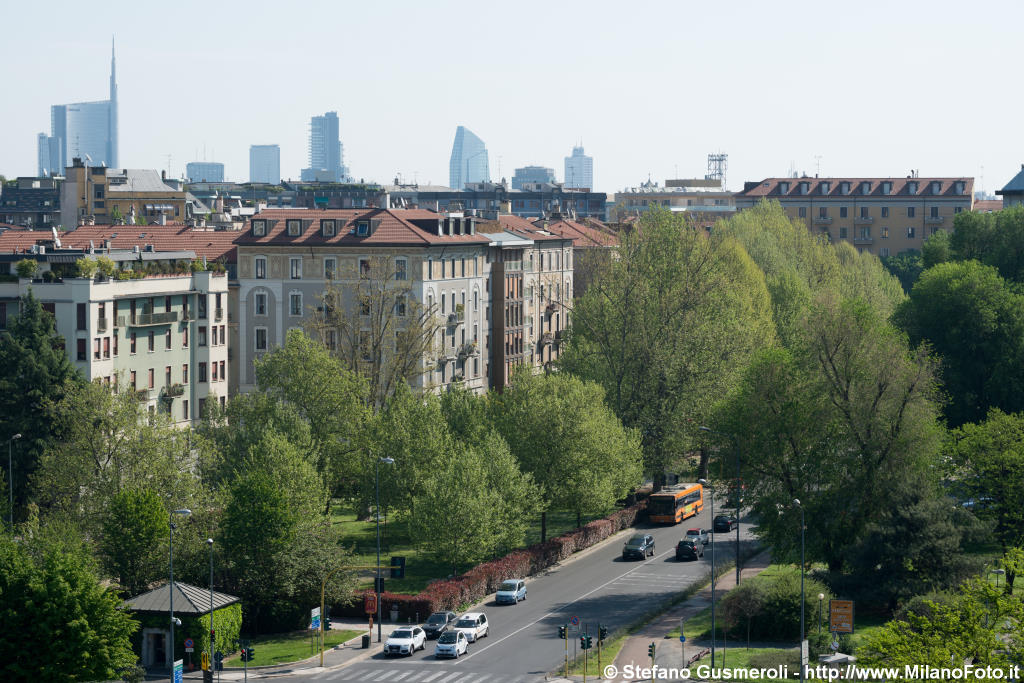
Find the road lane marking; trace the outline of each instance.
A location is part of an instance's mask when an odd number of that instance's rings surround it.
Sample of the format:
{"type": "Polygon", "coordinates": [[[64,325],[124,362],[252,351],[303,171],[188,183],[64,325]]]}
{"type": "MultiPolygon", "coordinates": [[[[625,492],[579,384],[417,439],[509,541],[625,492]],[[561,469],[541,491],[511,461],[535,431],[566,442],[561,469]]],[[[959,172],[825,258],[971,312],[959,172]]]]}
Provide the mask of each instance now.
{"type": "Polygon", "coordinates": [[[422,683],[428,683],[439,676],[440,676],[444,673],[443,671],[439,671],[430,675],[422,681],[424,682],[422,683]]]}
{"type": "Polygon", "coordinates": [[[413,672],[405,672],[400,674],[392,680],[396,681],[400,681],[407,676],[413,672]]]}
{"type": "MultiPolygon", "coordinates": [[[[575,603],[580,601],[592,594],[614,583],[620,579],[644,567],[645,565],[641,564],[618,576],[577,597],[573,600],[563,605],[558,612],[550,612],[518,629],[498,640],[465,656],[464,661],[493,647],[546,619],[559,613],[575,603]]],[[[674,553],[674,548],[662,554],[655,556],[651,559],[655,560],[662,558],[674,553]]]]}

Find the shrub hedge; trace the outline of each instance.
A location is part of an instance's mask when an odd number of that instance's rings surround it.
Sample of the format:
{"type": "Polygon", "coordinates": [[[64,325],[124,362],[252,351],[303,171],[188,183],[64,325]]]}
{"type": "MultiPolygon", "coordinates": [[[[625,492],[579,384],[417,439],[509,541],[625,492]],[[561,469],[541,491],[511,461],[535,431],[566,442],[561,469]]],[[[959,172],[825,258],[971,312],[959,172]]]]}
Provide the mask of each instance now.
{"type": "MultiPolygon", "coordinates": [[[[475,603],[497,590],[501,582],[507,579],[535,575],[569,557],[574,553],[597,544],[623,529],[632,527],[646,506],[646,499],[559,536],[480,564],[458,577],[433,581],[419,595],[412,595],[384,592],[381,596],[381,613],[387,617],[394,606],[398,607],[399,619],[424,619],[435,611],[451,610],[456,611],[463,605],[475,603]]],[[[352,617],[366,616],[363,610],[365,594],[373,591],[365,590],[356,592],[354,601],[349,605],[331,609],[333,615],[352,617]]]]}

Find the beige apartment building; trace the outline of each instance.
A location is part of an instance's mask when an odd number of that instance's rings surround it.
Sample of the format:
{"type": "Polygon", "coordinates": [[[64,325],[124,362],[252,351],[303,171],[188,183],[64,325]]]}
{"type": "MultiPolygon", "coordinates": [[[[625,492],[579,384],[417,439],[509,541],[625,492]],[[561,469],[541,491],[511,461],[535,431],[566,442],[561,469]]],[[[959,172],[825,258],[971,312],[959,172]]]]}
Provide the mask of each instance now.
{"type": "Polygon", "coordinates": [[[736,194],[736,210],[748,209],[763,200],[778,201],[791,218],[803,221],[814,233],[826,236],[832,241],[843,240],[851,243],[858,249],[883,257],[913,249],[920,250],[925,239],[939,230],[951,231],[955,215],[974,208],[973,177],[951,178],[919,177],[915,175],[905,178],[769,178],[759,182],[746,182],[743,191],[736,194]]]}

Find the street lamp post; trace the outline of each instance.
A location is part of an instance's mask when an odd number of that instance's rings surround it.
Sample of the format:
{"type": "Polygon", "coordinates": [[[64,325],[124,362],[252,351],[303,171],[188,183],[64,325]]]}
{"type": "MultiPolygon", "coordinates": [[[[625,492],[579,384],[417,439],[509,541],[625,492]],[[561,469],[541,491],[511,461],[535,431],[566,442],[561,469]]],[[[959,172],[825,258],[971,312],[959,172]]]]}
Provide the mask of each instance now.
{"type": "Polygon", "coordinates": [[[173,574],[173,532],[176,526],[172,519],[174,515],[188,516],[192,513],[190,509],[179,509],[171,512],[169,517],[169,573],[170,579],[169,592],[170,636],[169,651],[171,659],[170,664],[170,678],[172,683],[174,682],[174,630],[176,620],[174,616],[173,607],[174,581],[173,574]]]}
{"type": "Polygon", "coordinates": [[[820,639],[822,624],[822,613],[823,601],[826,596],[822,593],[818,594],[819,603],[818,626],[818,635],[820,639]]]}
{"type": "Polygon", "coordinates": [[[805,595],[804,591],[805,561],[805,532],[804,509],[799,499],[794,499],[792,504],[800,509],[801,519],[801,583],[801,599],[800,643],[800,681],[803,683],[805,679],[805,669],[803,657],[803,643],[805,639],[805,595]]]}
{"type": "Polygon", "coordinates": [[[8,439],[9,463],[8,481],[7,483],[9,491],[9,526],[13,533],[13,478],[12,455],[12,446],[14,441],[19,439],[23,436],[19,432],[8,439]]]}
{"type": "Polygon", "coordinates": [[[739,587],[741,575],[740,534],[741,498],[740,500],[741,486],[740,451],[736,437],[732,434],[715,431],[705,426],[701,426],[699,429],[706,432],[718,434],[726,436],[732,441],[735,454],[735,463],[736,477],[734,487],[735,496],[736,520],[735,557],[736,571],[735,585],[739,587]]]}
{"type": "Polygon", "coordinates": [[[376,520],[377,556],[377,562],[375,587],[377,608],[378,644],[382,639],[382,631],[381,620],[382,616],[381,595],[381,582],[380,561],[381,551],[380,528],[380,502],[379,479],[379,463],[392,464],[395,462],[393,458],[387,457],[382,457],[377,459],[375,464],[376,500],[375,516],[376,520]]]}
{"type": "Polygon", "coordinates": [[[214,600],[213,593],[213,584],[214,580],[213,571],[213,546],[214,542],[212,538],[208,538],[207,543],[209,548],[210,566],[210,600],[209,619],[210,639],[209,660],[211,673],[214,669],[213,665],[215,645],[215,634],[213,616],[213,604],[214,600]]]}
{"type": "MultiPolygon", "coordinates": [[[[715,534],[712,532],[711,549],[711,563],[712,567],[711,576],[711,667],[714,668],[715,664],[716,641],[715,622],[715,592],[716,584],[715,561],[715,534]]],[[[711,493],[710,499],[711,503],[710,507],[712,519],[714,518],[714,487],[711,486],[706,479],[699,479],[698,483],[709,490],[711,493]]]]}

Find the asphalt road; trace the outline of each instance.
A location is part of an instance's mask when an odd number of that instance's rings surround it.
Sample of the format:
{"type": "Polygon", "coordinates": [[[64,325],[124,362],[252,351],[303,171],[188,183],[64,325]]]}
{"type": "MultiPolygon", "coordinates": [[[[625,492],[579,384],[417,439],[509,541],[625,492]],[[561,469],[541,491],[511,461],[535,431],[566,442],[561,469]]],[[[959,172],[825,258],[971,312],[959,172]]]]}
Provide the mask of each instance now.
{"type": "MultiPolygon", "coordinates": [[[[569,657],[576,655],[581,631],[586,628],[593,637],[595,657],[598,622],[608,627],[610,632],[626,627],[708,573],[711,562],[711,543],[701,561],[675,561],[675,545],[688,527],[710,527],[711,514],[707,511],[676,526],[640,526],[635,530],[651,533],[655,538],[655,556],[642,561],[622,561],[621,552],[627,533],[583,558],[528,580],[528,599],[516,605],[497,605],[491,600],[471,611],[485,611],[490,624],[490,635],[470,645],[468,654],[456,660],[438,660],[433,657],[434,641],[428,641],[425,650],[401,659],[384,657],[382,653],[341,670],[324,672],[299,679],[336,682],[413,683],[524,683],[544,680],[544,674],[557,670],[565,661],[565,642],[558,638],[558,627],[578,617],[580,632],[570,628],[569,657]]],[[[731,560],[735,554],[735,531],[717,535],[716,560],[731,560]]],[[[750,545],[749,522],[741,522],[741,544],[750,545]]]]}

